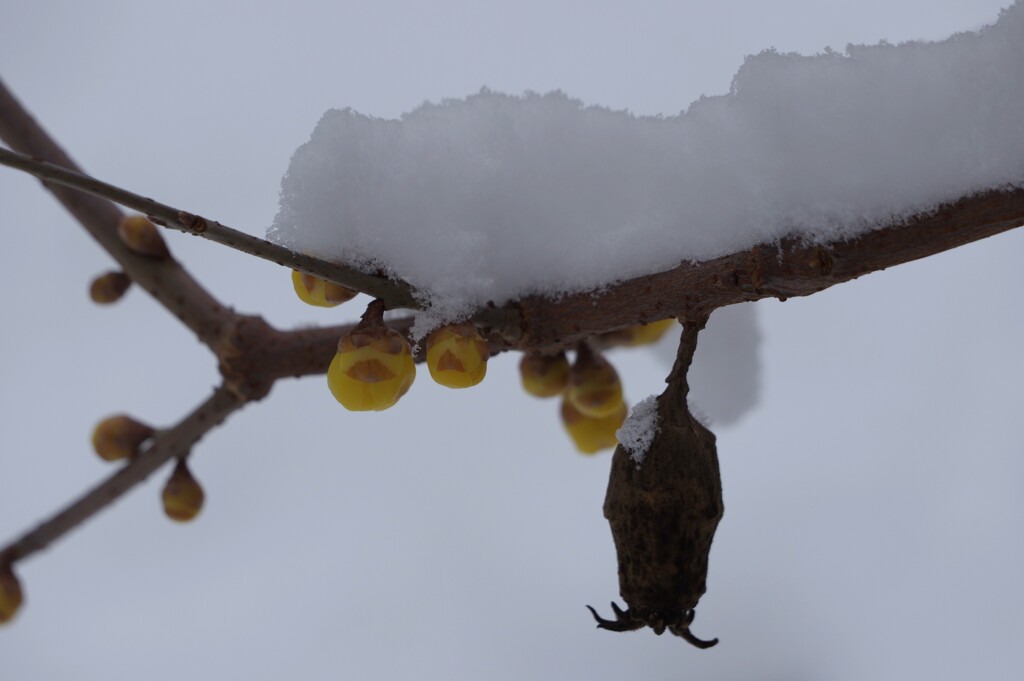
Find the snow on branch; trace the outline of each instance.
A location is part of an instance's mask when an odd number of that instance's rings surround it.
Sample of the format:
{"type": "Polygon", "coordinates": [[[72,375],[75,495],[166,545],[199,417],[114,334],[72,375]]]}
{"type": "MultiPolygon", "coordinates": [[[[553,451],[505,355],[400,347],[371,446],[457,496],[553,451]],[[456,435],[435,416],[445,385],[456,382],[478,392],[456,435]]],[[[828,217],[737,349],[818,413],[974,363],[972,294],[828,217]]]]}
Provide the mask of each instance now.
{"type": "Polygon", "coordinates": [[[294,156],[282,184],[281,205],[268,237],[290,248],[370,271],[382,270],[407,281],[424,294],[434,317],[462,318],[492,302],[497,306],[532,295],[554,295],[591,290],[673,268],[681,262],[707,261],[784,239],[820,244],[846,241],[975,193],[1024,183],[1024,128],[1018,123],[1024,102],[1024,4],[1017,2],[993,26],[938,42],[857,46],[812,57],[766,52],[746,60],[727,95],[703,98],[675,117],[642,117],[583,104],[559,92],[511,96],[486,90],[464,99],[425,105],[397,120],[378,119],[348,110],[329,110],[294,156]]]}

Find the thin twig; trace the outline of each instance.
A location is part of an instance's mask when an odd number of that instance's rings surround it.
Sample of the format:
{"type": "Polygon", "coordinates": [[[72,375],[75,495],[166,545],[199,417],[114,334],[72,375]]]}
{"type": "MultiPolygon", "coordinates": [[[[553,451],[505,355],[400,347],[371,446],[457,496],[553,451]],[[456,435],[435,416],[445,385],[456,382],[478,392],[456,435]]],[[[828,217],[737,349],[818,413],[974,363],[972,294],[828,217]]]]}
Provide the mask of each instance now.
{"type": "Polygon", "coordinates": [[[363,292],[385,301],[389,309],[404,308],[417,309],[420,305],[413,295],[411,285],[398,279],[362,272],[353,268],[321,260],[299,253],[200,216],[180,210],[72,170],[23,154],[0,148],[0,164],[23,171],[50,183],[58,184],[104,198],[145,214],[157,224],[207,239],[245,253],[319,277],[343,286],[363,292]]]}
{"type": "Polygon", "coordinates": [[[674,363],[669,375],[665,380],[668,386],[659,399],[673,399],[685,402],[689,393],[688,378],[688,373],[696,351],[698,335],[705,328],[708,318],[703,316],[683,322],[680,338],[674,363]]]}
{"type": "Polygon", "coordinates": [[[142,481],[170,459],[186,455],[194,444],[231,414],[244,405],[228,390],[219,387],[213,395],[173,427],[157,434],[151,445],[110,477],[35,528],[0,550],[0,565],[11,564],[43,549],[113,502],[142,481]]]}
{"type": "MultiPolygon", "coordinates": [[[[123,214],[112,202],[60,186],[43,183],[85,229],[116,260],[131,279],[150,294],[210,347],[216,342],[225,324],[234,314],[194,280],[174,258],[157,259],[146,257],[129,250],[117,234],[117,226],[123,214]]],[[[21,105],[0,79],[0,138],[16,150],[77,171],[77,166],[21,105]]]]}

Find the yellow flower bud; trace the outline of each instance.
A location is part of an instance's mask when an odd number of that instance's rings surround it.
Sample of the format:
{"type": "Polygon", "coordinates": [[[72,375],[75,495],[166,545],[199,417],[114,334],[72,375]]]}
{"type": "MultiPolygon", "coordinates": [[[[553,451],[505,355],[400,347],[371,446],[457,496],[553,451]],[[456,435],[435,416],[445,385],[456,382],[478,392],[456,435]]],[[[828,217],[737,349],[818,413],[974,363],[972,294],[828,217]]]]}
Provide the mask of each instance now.
{"type": "Polygon", "coordinates": [[[561,418],[576,447],[583,453],[592,454],[605,449],[613,448],[617,445],[616,432],[622,425],[627,415],[627,407],[624,401],[620,403],[617,409],[609,415],[601,418],[590,417],[577,410],[569,399],[564,398],[561,405],[561,418]]]}
{"type": "Polygon", "coordinates": [[[482,381],[486,373],[486,367],[489,356],[489,346],[480,336],[475,326],[468,324],[443,328],[431,333],[426,342],[428,368],[434,381],[448,388],[466,388],[476,385],[482,381]]]}
{"type": "Polygon", "coordinates": [[[23,594],[20,583],[9,565],[2,565],[0,569],[0,625],[11,621],[23,603],[23,594]]]}
{"type": "Polygon", "coordinates": [[[151,427],[137,421],[126,415],[116,415],[103,420],[96,425],[92,434],[92,440],[93,448],[100,457],[108,461],[114,461],[133,457],[137,454],[142,443],[154,435],[155,430],[151,427]]]}
{"type": "Polygon", "coordinates": [[[555,355],[545,356],[524,355],[520,362],[519,367],[522,386],[526,392],[534,396],[543,398],[556,396],[564,390],[568,383],[570,367],[564,351],[555,355]]]}
{"type": "Polygon", "coordinates": [[[293,270],[291,275],[294,289],[299,298],[307,304],[319,307],[333,307],[352,299],[358,292],[335,284],[316,277],[293,270]]]}
{"type": "Polygon", "coordinates": [[[670,328],[671,329],[677,320],[670,318],[650,323],[629,327],[606,333],[601,335],[602,344],[606,346],[635,346],[652,344],[660,340],[670,328]]]}
{"type": "Polygon", "coordinates": [[[146,217],[139,215],[130,215],[122,218],[118,225],[118,233],[121,239],[129,249],[141,255],[159,259],[165,259],[170,255],[166,245],[156,226],[151,223],[146,217]]]}
{"type": "Polygon", "coordinates": [[[569,383],[566,393],[566,397],[578,411],[593,418],[604,418],[617,413],[623,403],[622,386],[617,373],[610,363],[584,343],[578,348],[576,361],[570,370],[569,383]]]}
{"type": "Polygon", "coordinates": [[[110,304],[119,300],[131,285],[131,279],[121,271],[112,271],[99,276],[90,283],[90,297],[96,304],[110,304]]]}
{"type": "Polygon", "coordinates": [[[416,370],[410,348],[404,337],[395,331],[382,326],[370,326],[361,329],[357,328],[340,339],[337,352],[327,372],[328,385],[333,396],[346,408],[353,411],[380,411],[393,406],[409,389],[415,378],[416,370]]]}
{"type": "Polygon", "coordinates": [[[676,319],[670,318],[643,325],[639,325],[626,330],[628,333],[628,339],[624,344],[634,346],[652,344],[660,340],[671,327],[676,326],[676,319]]]}
{"type": "Polygon", "coordinates": [[[205,497],[203,490],[188,468],[184,459],[179,459],[172,474],[165,484],[162,493],[162,502],[165,514],[171,519],[177,522],[186,522],[195,518],[202,509],[205,497]]]}

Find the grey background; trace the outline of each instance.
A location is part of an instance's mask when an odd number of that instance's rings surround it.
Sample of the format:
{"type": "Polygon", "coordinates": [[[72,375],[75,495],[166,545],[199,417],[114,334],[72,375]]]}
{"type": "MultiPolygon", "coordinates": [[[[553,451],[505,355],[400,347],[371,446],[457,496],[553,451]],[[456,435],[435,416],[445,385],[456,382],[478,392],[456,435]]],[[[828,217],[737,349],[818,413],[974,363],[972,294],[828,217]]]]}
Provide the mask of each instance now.
{"type": "MultiPolygon", "coordinates": [[[[698,651],[675,639],[595,632],[584,603],[604,609],[618,591],[611,538],[600,512],[609,458],[577,455],[561,430],[554,403],[530,399],[518,389],[514,357],[496,358],[483,385],[468,392],[445,391],[422,376],[396,409],[380,414],[350,415],[333,402],[321,380],[286,381],[199,444],[193,468],[209,494],[207,508],[191,526],[172,525],[158,510],[163,471],[78,532],[19,567],[29,601],[15,623],[0,632],[0,679],[361,678],[813,679],[1018,678],[1022,662],[1021,516],[1023,344],[1019,266],[1024,235],[1019,231],[884,272],[803,300],[758,303],[763,332],[761,405],[739,424],[718,430],[727,511],[712,551],[708,593],[700,603],[694,632],[723,640],[713,651],[698,651]]],[[[678,112],[701,94],[724,93],[743,56],[771,46],[808,53],[849,43],[943,37],[993,21],[1002,1],[762,2],[506,3],[95,3],[3,1],[0,5],[0,74],[89,173],[260,235],[274,215],[279,178],[325,108],[345,106],[393,117],[427,99],[466,95],[484,85],[503,91],[562,89],[584,101],[646,114],[678,112]]],[[[217,379],[213,359],[173,318],[137,290],[111,310],[87,303],[87,282],[112,262],[32,179],[3,168],[0,179],[4,247],[0,251],[0,540],[12,538],[111,471],[88,450],[88,435],[98,418],[124,409],[156,424],[170,424],[203,398],[217,379]]],[[[222,300],[285,327],[353,318],[359,304],[322,313],[293,298],[286,271],[196,239],[171,235],[170,247],[222,300]]],[[[659,390],[666,366],[655,352],[618,352],[613,356],[633,400],[659,390]]]]}

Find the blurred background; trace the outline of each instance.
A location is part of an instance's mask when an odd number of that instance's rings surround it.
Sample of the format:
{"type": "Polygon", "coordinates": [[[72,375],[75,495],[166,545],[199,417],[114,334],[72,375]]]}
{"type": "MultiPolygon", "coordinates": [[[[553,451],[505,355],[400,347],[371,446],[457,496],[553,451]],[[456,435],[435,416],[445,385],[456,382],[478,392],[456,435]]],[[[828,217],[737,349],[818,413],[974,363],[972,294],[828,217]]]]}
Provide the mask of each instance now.
{"type": "MultiPolygon", "coordinates": [[[[1024,662],[1022,604],[1024,433],[1020,425],[1024,330],[1019,284],[1024,232],[1019,230],[800,299],[768,301],[712,317],[712,332],[742,340],[744,372],[718,375],[709,359],[694,400],[711,405],[737,386],[754,406],[741,417],[714,406],[726,505],[693,631],[722,643],[702,652],[674,638],[596,631],[585,603],[605,612],[618,593],[614,548],[601,509],[610,457],[578,455],[559,425],[556,403],[531,399],[519,388],[514,355],[496,357],[482,386],[461,393],[435,386],[424,372],[400,405],[380,414],[350,414],[334,403],[322,378],[285,382],[200,442],[190,463],[207,492],[207,506],[195,523],[181,527],[164,518],[158,500],[167,469],[54,547],[18,565],[28,601],[15,622],[0,631],[0,679],[54,680],[223,678],[382,679],[803,679],[1017,678],[1024,662]]],[[[725,93],[744,56],[771,47],[808,54],[853,43],[939,38],[992,23],[1007,0],[810,0],[691,2],[352,3],[74,2],[7,0],[0,6],[0,76],[88,173],[260,236],[274,218],[281,175],[326,108],[346,107],[393,118],[427,100],[465,96],[484,86],[507,92],[562,90],[586,103],[673,116],[700,96],[725,93]]],[[[217,379],[214,360],[186,329],[137,289],[109,310],[88,302],[87,283],[113,262],[32,178],[0,167],[0,219],[6,238],[0,260],[0,542],[12,539],[112,472],[89,449],[88,434],[101,417],[124,410],[157,425],[170,425],[207,396],[217,379]]],[[[283,327],[351,321],[362,310],[359,301],[328,311],[304,307],[293,295],[287,270],[184,235],[170,234],[170,248],[222,301],[283,327]]],[[[633,402],[662,389],[666,351],[637,350],[612,353],[633,402]]]]}

